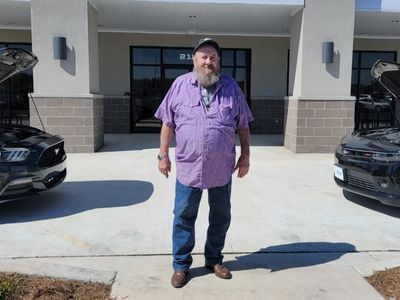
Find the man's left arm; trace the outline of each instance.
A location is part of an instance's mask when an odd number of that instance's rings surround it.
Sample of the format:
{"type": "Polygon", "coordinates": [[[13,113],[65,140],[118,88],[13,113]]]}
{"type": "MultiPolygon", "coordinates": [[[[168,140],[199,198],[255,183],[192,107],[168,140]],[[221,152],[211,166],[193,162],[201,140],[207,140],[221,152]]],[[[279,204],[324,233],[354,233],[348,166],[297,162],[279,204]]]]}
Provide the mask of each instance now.
{"type": "Polygon", "coordinates": [[[249,171],[250,164],[249,160],[250,156],[250,151],[249,144],[250,136],[250,132],[249,128],[241,128],[243,129],[238,129],[238,133],[240,142],[241,150],[241,154],[235,167],[235,170],[239,169],[238,170],[238,177],[241,178],[245,176],[246,176],[249,171]]]}

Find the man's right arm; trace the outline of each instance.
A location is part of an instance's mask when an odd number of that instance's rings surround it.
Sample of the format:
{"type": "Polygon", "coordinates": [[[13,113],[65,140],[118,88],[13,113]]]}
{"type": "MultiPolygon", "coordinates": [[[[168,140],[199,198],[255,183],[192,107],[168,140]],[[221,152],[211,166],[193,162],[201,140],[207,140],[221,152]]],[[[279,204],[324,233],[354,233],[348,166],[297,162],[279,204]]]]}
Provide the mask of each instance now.
{"type": "Polygon", "coordinates": [[[174,129],[164,124],[163,124],[161,128],[160,139],[160,150],[159,155],[160,159],[158,165],[159,171],[163,174],[168,178],[169,173],[171,170],[171,162],[169,156],[169,148],[172,137],[174,133],[174,129]]]}

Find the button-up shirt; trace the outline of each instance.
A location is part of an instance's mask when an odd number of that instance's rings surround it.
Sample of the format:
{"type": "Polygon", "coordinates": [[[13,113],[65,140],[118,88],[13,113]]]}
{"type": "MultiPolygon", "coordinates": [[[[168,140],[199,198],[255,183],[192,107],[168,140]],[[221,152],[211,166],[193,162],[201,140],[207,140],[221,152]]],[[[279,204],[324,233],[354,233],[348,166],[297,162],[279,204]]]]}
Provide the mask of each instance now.
{"type": "Polygon", "coordinates": [[[155,114],[156,118],[162,120],[163,124],[175,129],[176,146],[175,155],[177,174],[177,180],[184,185],[204,189],[223,186],[229,182],[235,166],[235,141],[236,129],[248,128],[250,122],[254,120],[241,89],[233,78],[222,75],[216,84],[209,110],[206,109],[202,101],[201,86],[194,72],[180,76],[176,79],[155,114]]]}

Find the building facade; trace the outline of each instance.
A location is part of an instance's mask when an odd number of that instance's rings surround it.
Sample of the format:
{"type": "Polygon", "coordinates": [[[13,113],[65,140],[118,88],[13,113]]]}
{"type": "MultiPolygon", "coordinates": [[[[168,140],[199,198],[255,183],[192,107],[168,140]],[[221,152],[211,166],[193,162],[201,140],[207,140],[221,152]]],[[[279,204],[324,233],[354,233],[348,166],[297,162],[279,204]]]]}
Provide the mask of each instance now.
{"type": "Polygon", "coordinates": [[[397,61],[400,48],[400,4],[390,0],[371,1],[339,0],[253,0],[249,1],[225,0],[201,1],[191,0],[126,1],[122,0],[37,0],[25,1],[5,0],[0,3],[0,47],[24,47],[33,51],[40,60],[35,69],[0,85],[1,119],[25,123],[64,136],[67,152],[93,152],[103,147],[104,133],[159,132],[160,123],[152,116],[173,80],[179,75],[191,70],[191,55],[193,47],[201,37],[208,36],[218,41],[222,48],[221,72],[234,77],[243,91],[256,119],[251,126],[252,133],[271,133],[284,134],[284,146],[295,152],[333,152],[341,137],[354,129],[355,98],[363,94],[374,95],[376,87],[369,74],[369,69],[377,59],[397,61]],[[56,52],[56,41],[64,37],[66,56],[62,59],[56,52]]]}

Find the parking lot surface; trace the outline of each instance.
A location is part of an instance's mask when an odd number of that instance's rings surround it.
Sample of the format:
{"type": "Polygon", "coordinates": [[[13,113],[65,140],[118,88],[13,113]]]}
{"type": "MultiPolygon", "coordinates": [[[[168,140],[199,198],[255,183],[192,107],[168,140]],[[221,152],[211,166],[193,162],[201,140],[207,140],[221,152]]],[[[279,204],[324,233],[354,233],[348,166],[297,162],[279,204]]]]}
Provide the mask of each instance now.
{"type": "Polygon", "coordinates": [[[176,290],[168,285],[171,274],[171,230],[175,175],[174,164],[170,178],[166,179],[157,171],[158,135],[148,134],[106,135],[105,146],[100,152],[89,154],[68,154],[68,176],[62,185],[35,198],[1,204],[0,209],[0,269],[106,281],[114,280],[113,295],[120,299],[170,299],[181,298],[204,299],[204,294],[210,299],[336,299],[382,299],[362,278],[376,269],[400,265],[400,209],[386,206],[367,198],[343,193],[333,182],[333,154],[296,154],[281,146],[282,137],[278,135],[252,135],[250,174],[243,179],[233,178],[232,197],[232,223],[229,230],[224,251],[226,264],[233,270],[233,280],[224,281],[205,271],[202,256],[207,226],[207,193],[204,193],[196,225],[196,237],[195,258],[190,282],[182,289],[176,290]]]}

